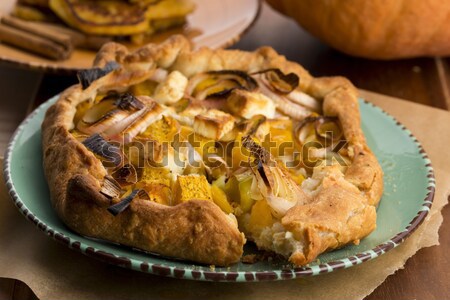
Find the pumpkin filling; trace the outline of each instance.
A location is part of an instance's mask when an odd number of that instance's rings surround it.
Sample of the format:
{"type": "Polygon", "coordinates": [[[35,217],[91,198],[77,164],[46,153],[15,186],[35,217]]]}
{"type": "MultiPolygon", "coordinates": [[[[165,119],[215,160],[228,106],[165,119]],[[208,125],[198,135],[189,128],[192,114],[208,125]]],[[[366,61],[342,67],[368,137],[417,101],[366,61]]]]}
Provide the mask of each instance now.
{"type": "Polygon", "coordinates": [[[111,199],[110,213],[117,215],[126,210],[133,200],[140,199],[168,206],[174,206],[193,199],[213,202],[238,225],[240,230],[261,249],[272,251],[287,257],[304,246],[298,238],[284,228],[281,221],[288,211],[295,206],[308,204],[321,185],[320,170],[325,167],[334,169],[342,175],[351,161],[338,117],[322,115],[321,99],[315,99],[300,89],[298,76],[293,73],[286,74],[277,68],[251,73],[235,70],[212,71],[198,74],[188,78],[178,71],[168,72],[158,68],[153,76],[118,92],[101,92],[79,104],[74,117],[72,135],[86,146],[102,163],[108,174],[105,178],[100,192],[111,199]]]}

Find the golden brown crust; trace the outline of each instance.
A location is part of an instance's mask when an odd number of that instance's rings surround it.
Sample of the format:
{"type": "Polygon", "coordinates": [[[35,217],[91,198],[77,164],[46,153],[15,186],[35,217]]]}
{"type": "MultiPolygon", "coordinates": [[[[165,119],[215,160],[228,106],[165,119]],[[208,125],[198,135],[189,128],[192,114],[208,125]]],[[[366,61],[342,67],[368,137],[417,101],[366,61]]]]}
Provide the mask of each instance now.
{"type": "Polygon", "coordinates": [[[112,203],[99,192],[106,172],[98,159],[69,133],[67,124],[71,124],[75,107],[70,105],[70,96],[77,91],[78,87],[74,87],[63,94],[58,102],[49,109],[43,124],[44,169],[51,193],[53,206],[62,220],[75,231],[87,236],[96,237],[166,255],[211,264],[228,265],[238,261],[242,254],[242,247],[245,240],[235,224],[215,205],[206,201],[193,201],[173,207],[169,207],[136,198],[131,205],[131,209],[115,217],[105,209],[112,203]]]}
{"type": "Polygon", "coordinates": [[[323,99],[323,115],[339,117],[352,161],[345,174],[345,182],[336,179],[332,171],[323,180],[323,189],[313,198],[309,204],[303,206],[299,205],[290,210],[282,220],[283,227],[301,237],[304,242],[302,251],[294,252],[290,259],[294,263],[301,265],[311,262],[322,252],[340,247],[351,242],[356,243],[375,229],[376,225],[376,212],[375,208],[381,197],[383,190],[383,174],[378,162],[366,143],[364,135],[361,129],[361,125],[356,88],[347,79],[340,77],[313,78],[308,90],[313,96],[323,99]],[[348,183],[352,184],[350,189],[348,183]]]}
{"type": "Polygon", "coordinates": [[[366,236],[375,229],[376,214],[375,207],[366,204],[366,200],[356,191],[347,189],[336,182],[319,192],[312,203],[295,207],[289,211],[282,221],[283,226],[289,231],[293,232],[294,236],[298,240],[304,241],[303,251],[294,252],[290,259],[294,263],[301,265],[311,262],[321,253],[330,249],[335,249],[351,242],[357,242],[361,238],[366,236]]]}
{"type": "Polygon", "coordinates": [[[127,210],[115,217],[106,211],[110,204],[108,199],[98,193],[97,181],[89,175],[78,174],[69,180],[66,198],[66,205],[70,210],[64,215],[65,221],[74,230],[84,235],[96,237],[172,257],[182,258],[208,264],[226,265],[238,261],[242,254],[242,236],[234,225],[214,203],[208,201],[193,200],[171,207],[162,205],[146,200],[135,199],[127,210]]]}
{"type": "Polygon", "coordinates": [[[208,70],[235,69],[251,72],[274,67],[299,75],[302,90],[323,101],[323,114],[339,117],[353,160],[344,177],[338,177],[331,169],[323,181],[322,188],[307,205],[299,205],[291,209],[282,220],[282,224],[303,244],[303,248],[293,253],[290,260],[299,265],[311,262],[318,254],[351,242],[357,242],[375,228],[375,207],[382,193],[382,172],[375,157],[367,146],[361,130],[356,90],[345,78],[314,78],[299,65],[288,61],[270,48],[264,47],[252,53],[235,50],[212,50],[205,48],[191,53],[187,40],[177,35],[160,46],[150,45],[131,53],[119,44],[106,44],[96,57],[95,65],[101,67],[112,60],[122,63],[122,68],[102,77],[85,90],[78,85],[69,88],[47,112],[42,128],[43,135],[44,167],[51,193],[53,206],[63,221],[74,230],[84,235],[96,237],[166,255],[210,264],[227,265],[237,262],[241,256],[245,239],[236,226],[216,205],[208,201],[191,201],[171,207],[143,200],[135,199],[127,210],[115,217],[106,210],[111,201],[99,192],[106,171],[99,160],[69,133],[78,102],[91,98],[100,90],[120,89],[148,78],[150,71],[158,67],[179,71],[188,76],[208,70]]]}
{"type": "MultiPolygon", "coordinates": [[[[114,218],[106,209],[111,202],[99,193],[101,184],[106,172],[99,160],[69,133],[77,104],[90,96],[95,88],[99,87],[100,83],[96,83],[84,91],[78,85],[70,88],[62,94],[56,104],[49,108],[42,126],[43,137],[44,167],[51,193],[53,206],[61,219],[74,230],[84,235],[100,238],[140,248],[149,251],[209,264],[227,265],[239,261],[245,240],[235,224],[214,204],[197,201],[193,201],[173,207],[167,207],[137,199],[132,202],[131,209],[114,218]]],[[[160,47],[153,45],[147,48],[171,48],[165,52],[168,57],[162,57],[157,63],[165,63],[173,58],[174,44],[173,40],[160,47]]],[[[113,72],[100,80],[109,80],[108,86],[113,86],[117,83],[124,84],[124,77],[113,72]]],[[[125,78],[125,85],[142,76],[142,72],[138,70],[125,78]]],[[[97,61],[101,67],[103,59],[109,59],[116,56],[101,52],[97,61]]],[[[105,46],[104,50],[109,52],[111,47],[105,46]]],[[[115,45],[112,49],[122,49],[115,45]]]]}

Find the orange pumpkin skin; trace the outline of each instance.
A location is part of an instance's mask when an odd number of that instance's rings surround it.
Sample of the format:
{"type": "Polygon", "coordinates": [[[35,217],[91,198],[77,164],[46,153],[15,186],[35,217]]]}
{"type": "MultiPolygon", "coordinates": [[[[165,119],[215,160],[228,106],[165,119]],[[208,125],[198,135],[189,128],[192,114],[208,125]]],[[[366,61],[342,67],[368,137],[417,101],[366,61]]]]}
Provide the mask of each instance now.
{"type": "Polygon", "coordinates": [[[351,55],[379,59],[390,59],[423,56],[441,56],[450,55],[450,1],[443,0],[294,0],[266,0],[270,5],[282,13],[291,17],[307,30],[334,48],[351,55]]]}

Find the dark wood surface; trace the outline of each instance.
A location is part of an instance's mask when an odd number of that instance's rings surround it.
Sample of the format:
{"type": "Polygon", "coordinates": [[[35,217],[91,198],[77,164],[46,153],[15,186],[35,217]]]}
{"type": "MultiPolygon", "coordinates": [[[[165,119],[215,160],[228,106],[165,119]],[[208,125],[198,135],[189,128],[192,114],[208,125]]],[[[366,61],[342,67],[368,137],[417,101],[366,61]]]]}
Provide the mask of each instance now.
{"type": "MultiPolygon", "coordinates": [[[[358,87],[376,92],[410,100],[414,102],[449,110],[450,106],[450,58],[422,58],[394,61],[376,61],[351,57],[333,50],[316,39],[297,26],[296,23],[280,15],[264,5],[260,18],[252,29],[233,48],[251,50],[264,45],[270,45],[289,59],[300,63],[314,75],[319,76],[341,75],[347,77],[358,87]]],[[[423,249],[407,261],[404,268],[388,278],[365,300],[405,300],[422,299],[433,300],[450,299],[450,260],[449,256],[450,248],[450,207],[443,208],[444,222],[439,232],[441,245],[423,249]]],[[[47,99],[76,81],[74,76],[45,75],[42,80],[40,88],[34,101],[35,105],[47,99]]],[[[28,300],[37,298],[25,284],[19,281],[3,279],[0,282],[0,299],[15,299],[28,300]]]]}

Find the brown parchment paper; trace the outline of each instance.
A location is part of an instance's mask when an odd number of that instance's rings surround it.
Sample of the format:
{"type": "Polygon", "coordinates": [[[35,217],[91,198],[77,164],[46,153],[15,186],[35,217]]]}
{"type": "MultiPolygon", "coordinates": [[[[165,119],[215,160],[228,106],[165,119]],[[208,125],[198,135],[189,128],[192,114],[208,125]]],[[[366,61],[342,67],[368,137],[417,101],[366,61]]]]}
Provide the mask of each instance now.
{"type": "Polygon", "coordinates": [[[447,202],[450,178],[450,162],[446,157],[446,152],[450,147],[450,113],[443,111],[367,92],[361,92],[364,97],[385,109],[408,127],[422,143],[431,159],[436,173],[437,188],[434,203],[428,218],[417,231],[400,246],[374,260],[352,268],[310,278],[275,282],[249,283],[217,283],[170,279],[141,273],[105,264],[73,251],[47,237],[23,217],[14,206],[5,191],[4,183],[0,188],[0,277],[19,279],[28,284],[40,299],[196,299],[200,298],[213,299],[315,299],[361,299],[369,294],[389,276],[402,267],[408,258],[421,248],[439,244],[438,229],[442,222],[441,209],[447,202]],[[439,132],[430,130],[432,128],[440,128],[439,132]]]}

